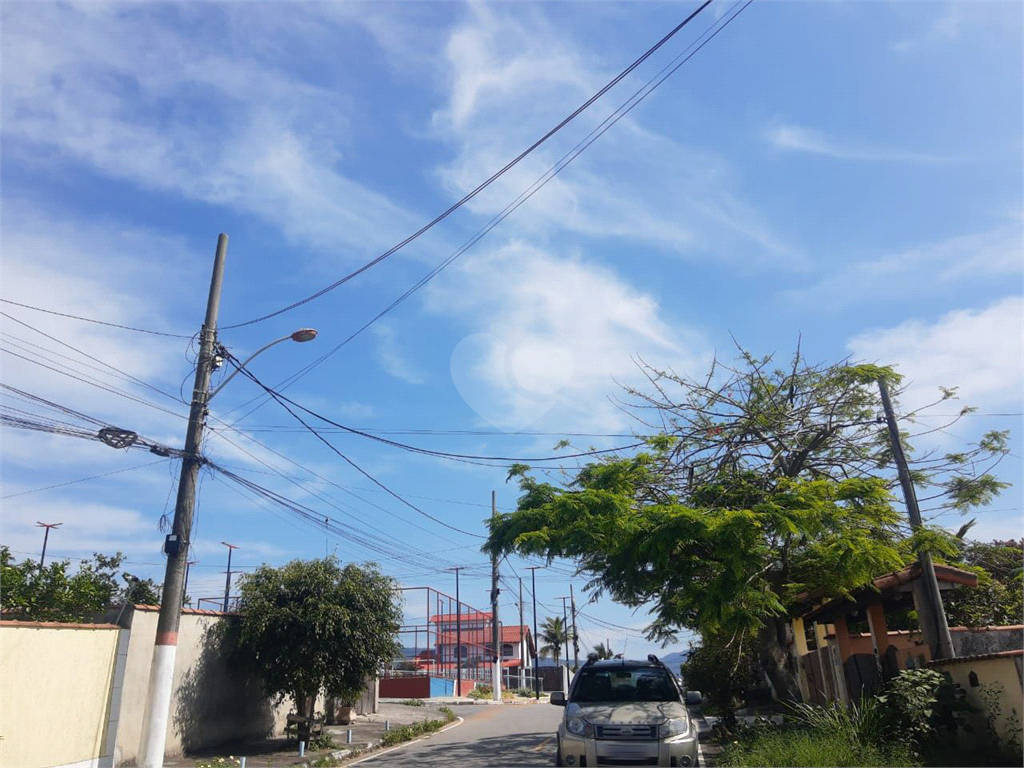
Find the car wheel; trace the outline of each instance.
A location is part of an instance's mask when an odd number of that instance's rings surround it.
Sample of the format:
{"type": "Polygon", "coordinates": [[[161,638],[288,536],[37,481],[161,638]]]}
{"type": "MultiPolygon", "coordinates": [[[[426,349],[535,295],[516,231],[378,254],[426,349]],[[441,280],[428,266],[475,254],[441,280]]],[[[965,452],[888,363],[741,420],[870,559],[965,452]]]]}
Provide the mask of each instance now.
{"type": "Polygon", "coordinates": [[[555,765],[557,766],[562,767],[566,766],[562,758],[560,747],[560,745],[556,748],[555,765]]]}

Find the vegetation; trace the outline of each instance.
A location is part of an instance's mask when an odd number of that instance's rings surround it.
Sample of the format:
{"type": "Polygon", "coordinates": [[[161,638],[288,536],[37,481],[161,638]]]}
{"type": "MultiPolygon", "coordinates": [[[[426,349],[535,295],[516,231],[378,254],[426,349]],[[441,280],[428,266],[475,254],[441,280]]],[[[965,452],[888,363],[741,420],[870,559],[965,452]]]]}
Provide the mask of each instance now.
{"type": "MultiPolygon", "coordinates": [[[[898,391],[899,376],[890,369],[872,365],[808,365],[798,352],[786,368],[775,368],[770,357],[758,359],[744,353],[737,367],[725,367],[716,361],[705,379],[694,380],[644,366],[650,389],[626,391],[644,429],[663,432],[647,440],[647,449],[630,458],[614,457],[585,466],[560,486],[533,478],[524,464],[512,467],[509,477],[518,477],[522,494],[516,511],[492,519],[486,550],[573,559],[592,580],[588,588],[630,606],[652,605],[655,617],[647,636],[670,643],[682,627],[700,632],[705,641],[754,648],[759,664],[781,696],[796,699],[799,689],[785,652],[786,613],[803,592],[840,597],[878,575],[905,565],[920,547],[948,546],[949,537],[928,529],[907,540],[903,513],[892,506],[896,480],[877,387],[879,378],[898,391]]],[[[962,511],[990,501],[1004,486],[987,471],[1006,454],[1006,433],[992,432],[964,453],[919,456],[913,469],[918,489],[933,496],[932,506],[962,511]]],[[[955,397],[955,390],[943,390],[937,403],[955,397]]]]}
{"type": "Polygon", "coordinates": [[[389,746],[411,740],[421,735],[436,732],[456,719],[454,711],[447,707],[441,707],[439,711],[445,719],[429,719],[388,731],[383,734],[381,741],[382,745],[389,746]]]}
{"type": "Polygon", "coordinates": [[[401,651],[395,637],[402,618],[395,581],[381,574],[375,566],[340,565],[335,557],[325,559],[293,562],[279,568],[264,566],[243,577],[236,653],[238,659],[261,677],[268,694],[280,700],[292,696],[299,714],[312,717],[314,701],[321,692],[349,706],[357,699],[367,680],[401,651]]]}
{"type": "Polygon", "coordinates": [[[202,760],[196,764],[195,768],[235,768],[240,765],[241,761],[233,756],[226,757],[219,757],[202,760]]]}
{"type": "Polygon", "coordinates": [[[614,655],[610,647],[606,647],[604,643],[599,643],[593,646],[593,652],[597,654],[599,660],[612,659],[614,655]]]}
{"type": "Polygon", "coordinates": [[[803,766],[807,768],[845,766],[914,766],[921,765],[904,745],[897,742],[886,745],[871,744],[863,745],[837,732],[802,730],[764,730],[741,737],[726,745],[716,760],[718,766],[746,766],[767,768],[774,766],[803,766]]]}
{"type": "Polygon", "coordinates": [[[468,697],[478,699],[490,699],[493,695],[493,689],[491,685],[483,684],[477,684],[467,695],[468,697]]]}
{"type": "Polygon", "coordinates": [[[417,707],[421,707],[425,706],[425,702],[421,699],[408,699],[397,702],[399,704],[409,706],[417,707]]]}
{"type": "Polygon", "coordinates": [[[729,644],[710,637],[699,646],[691,650],[687,660],[680,665],[680,670],[688,689],[701,691],[709,704],[727,712],[732,709],[735,700],[739,699],[759,681],[756,666],[757,660],[751,645],[736,642],[729,644]]]}
{"type": "Polygon", "coordinates": [[[1024,577],[1021,572],[1024,561],[1024,544],[1019,541],[994,541],[989,543],[959,540],[959,552],[950,559],[950,563],[976,573],[979,581],[977,588],[959,587],[942,597],[950,626],[984,627],[1019,623],[1024,610],[1024,577]]]}
{"type": "Polygon", "coordinates": [[[562,651],[567,641],[572,639],[570,629],[566,627],[563,618],[555,616],[546,618],[540,626],[539,639],[541,645],[538,652],[541,657],[552,657],[556,665],[559,663],[562,651]]]}
{"type": "Polygon", "coordinates": [[[309,741],[307,746],[310,751],[320,751],[337,748],[333,738],[330,733],[324,732],[316,736],[313,736],[309,741]]]}
{"type": "Polygon", "coordinates": [[[3,545],[0,549],[0,591],[4,616],[26,620],[69,622],[83,622],[91,620],[111,606],[127,603],[159,603],[159,587],[149,579],[143,580],[127,572],[118,574],[124,558],[120,552],[112,556],[95,553],[92,558],[81,561],[76,571],[71,574],[69,560],[52,560],[40,571],[38,561],[26,559],[19,563],[15,561],[7,547],[3,545]]]}

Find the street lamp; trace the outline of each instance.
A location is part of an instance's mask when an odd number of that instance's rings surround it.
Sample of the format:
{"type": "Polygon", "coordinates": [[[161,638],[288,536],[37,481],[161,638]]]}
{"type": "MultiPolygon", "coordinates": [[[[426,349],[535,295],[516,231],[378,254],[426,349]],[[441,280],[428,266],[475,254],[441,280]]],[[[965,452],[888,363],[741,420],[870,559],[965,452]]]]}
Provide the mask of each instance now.
{"type": "Polygon", "coordinates": [[[37,522],[37,527],[41,527],[45,528],[44,541],[39,566],[40,571],[42,571],[45,557],[50,530],[60,527],[63,523],[51,523],[37,522]]]}
{"type": "Polygon", "coordinates": [[[291,340],[300,343],[308,342],[316,338],[317,334],[317,330],[310,328],[303,328],[297,330],[291,334],[275,340],[257,350],[244,361],[231,373],[214,389],[212,390],[207,398],[208,401],[217,395],[224,387],[231,380],[253,359],[268,349],[280,343],[291,340]]]}

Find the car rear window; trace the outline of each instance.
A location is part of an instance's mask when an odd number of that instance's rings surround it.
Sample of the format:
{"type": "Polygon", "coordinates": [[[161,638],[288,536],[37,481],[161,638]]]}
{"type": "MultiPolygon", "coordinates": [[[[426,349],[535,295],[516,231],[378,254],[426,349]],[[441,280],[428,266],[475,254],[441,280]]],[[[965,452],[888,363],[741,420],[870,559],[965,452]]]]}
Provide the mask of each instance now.
{"type": "Polygon", "coordinates": [[[663,669],[648,667],[624,667],[608,669],[583,668],[579,672],[571,693],[571,701],[579,703],[649,701],[679,701],[679,694],[670,677],[663,669]]]}

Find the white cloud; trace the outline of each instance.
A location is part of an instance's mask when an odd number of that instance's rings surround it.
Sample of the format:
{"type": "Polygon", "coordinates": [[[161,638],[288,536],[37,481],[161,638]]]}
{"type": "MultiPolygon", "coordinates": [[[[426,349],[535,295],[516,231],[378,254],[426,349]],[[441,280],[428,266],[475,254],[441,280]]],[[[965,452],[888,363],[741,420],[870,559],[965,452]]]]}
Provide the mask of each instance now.
{"type": "Polygon", "coordinates": [[[639,354],[656,362],[674,363],[680,370],[701,366],[706,345],[699,335],[671,327],[662,317],[656,299],[629,286],[612,271],[574,258],[560,257],[522,243],[514,243],[465,263],[428,290],[428,310],[465,318],[474,332],[454,347],[451,370],[456,385],[466,402],[489,423],[507,429],[522,428],[547,414],[563,428],[569,425],[620,429],[632,422],[606,398],[619,392],[616,382],[635,382],[638,372],[633,358],[639,354]]]}
{"type": "Polygon", "coordinates": [[[953,311],[932,322],[911,319],[892,328],[864,332],[850,340],[848,348],[854,358],[894,366],[904,377],[908,390],[902,400],[907,411],[936,400],[940,387],[958,387],[958,398],[963,404],[988,409],[1021,405],[1024,386],[1024,343],[1021,338],[1024,319],[1024,299],[1020,296],[1009,296],[982,309],[953,311]]]}
{"type": "Polygon", "coordinates": [[[1020,276],[1024,270],[1021,254],[1021,222],[1017,220],[1008,225],[996,227],[988,231],[963,235],[866,260],[847,258],[844,266],[837,270],[830,267],[827,275],[814,285],[788,290],[783,295],[787,301],[808,303],[834,311],[865,300],[875,302],[884,297],[927,294],[934,296],[937,291],[957,291],[965,284],[1020,276]]]}
{"type": "Polygon", "coordinates": [[[424,374],[407,356],[401,349],[396,332],[393,326],[386,321],[378,321],[371,329],[376,341],[374,354],[378,361],[387,373],[410,384],[417,385],[424,383],[424,374]]]}
{"type": "MultiPolygon", "coordinates": [[[[676,138],[687,131],[675,129],[671,137],[641,124],[642,108],[614,126],[571,165],[501,225],[504,232],[533,238],[563,235],[623,239],[686,257],[798,268],[803,263],[744,198],[739,169],[725,158],[676,138]]],[[[437,137],[454,145],[456,156],[437,170],[442,181],[458,195],[466,192],[562,119],[613,76],[593,53],[581,51],[559,30],[552,29],[538,11],[510,13],[504,7],[474,6],[474,13],[450,35],[442,77],[449,94],[446,105],[433,114],[437,137]]],[[[468,204],[478,214],[494,215],[530,185],[639,86],[639,75],[626,81],[468,204]]],[[[685,68],[652,98],[679,99],[685,68]]]]}
{"type": "Polygon", "coordinates": [[[893,50],[904,52],[923,45],[948,42],[959,38],[963,20],[957,3],[951,3],[944,13],[933,20],[926,30],[915,36],[907,37],[893,43],[893,50]]]}
{"type": "Polygon", "coordinates": [[[775,147],[782,150],[821,155],[837,159],[888,162],[938,163],[946,162],[941,158],[925,154],[883,149],[834,139],[819,130],[792,124],[779,124],[767,129],[765,133],[766,140],[775,147]]]}
{"type": "MultiPolygon", "coordinates": [[[[231,34],[217,45],[186,27],[174,27],[155,17],[157,5],[120,3],[97,7],[38,3],[9,8],[4,17],[4,131],[7,148],[31,163],[47,165],[49,152],[87,164],[101,173],[153,189],[254,214],[280,227],[291,239],[352,261],[360,259],[413,227],[419,221],[381,194],[345,176],[342,148],[348,142],[351,101],[336,89],[324,88],[271,63],[276,40],[262,13],[236,14],[228,7],[222,20],[231,34]]],[[[294,19],[280,21],[289,33],[303,19],[302,31],[319,40],[327,34],[322,16],[297,11],[294,19]]]]}

